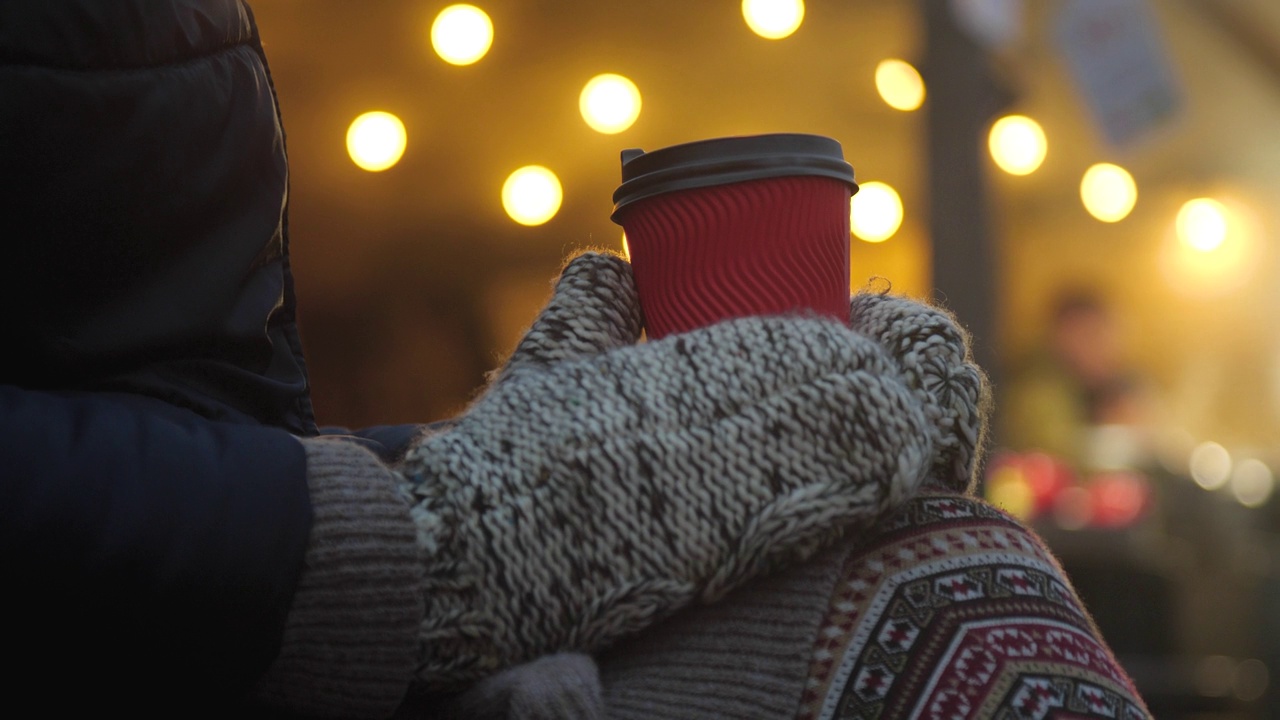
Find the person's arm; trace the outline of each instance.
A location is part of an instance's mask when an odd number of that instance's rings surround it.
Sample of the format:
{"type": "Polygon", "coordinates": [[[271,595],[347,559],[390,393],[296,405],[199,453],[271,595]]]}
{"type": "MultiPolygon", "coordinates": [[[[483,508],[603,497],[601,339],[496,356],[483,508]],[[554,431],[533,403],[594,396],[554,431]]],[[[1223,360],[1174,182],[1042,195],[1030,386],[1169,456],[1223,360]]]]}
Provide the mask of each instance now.
{"type": "Polygon", "coordinates": [[[22,671],[36,681],[60,678],[75,684],[77,674],[120,693],[152,684],[144,677],[225,695],[252,683],[273,660],[305,552],[311,521],[303,447],[289,433],[256,427],[212,423],[156,402],[119,396],[55,394],[0,386],[0,467],[5,479],[0,484],[0,566],[6,567],[7,585],[23,591],[7,593],[28,633],[19,656],[43,658],[22,671]]]}
{"type": "Polygon", "coordinates": [[[24,662],[10,678],[15,692],[39,694],[64,687],[102,707],[172,707],[169,702],[204,710],[242,702],[255,693],[276,705],[323,704],[333,713],[358,714],[320,691],[355,687],[355,705],[367,715],[389,715],[407,686],[421,605],[418,561],[406,504],[396,492],[394,474],[365,451],[349,443],[299,439],[277,429],[211,422],[159,402],[129,396],[53,394],[0,386],[0,566],[6,570],[5,606],[17,626],[6,649],[24,662]],[[398,633],[399,642],[386,642],[387,627],[398,633]]]}

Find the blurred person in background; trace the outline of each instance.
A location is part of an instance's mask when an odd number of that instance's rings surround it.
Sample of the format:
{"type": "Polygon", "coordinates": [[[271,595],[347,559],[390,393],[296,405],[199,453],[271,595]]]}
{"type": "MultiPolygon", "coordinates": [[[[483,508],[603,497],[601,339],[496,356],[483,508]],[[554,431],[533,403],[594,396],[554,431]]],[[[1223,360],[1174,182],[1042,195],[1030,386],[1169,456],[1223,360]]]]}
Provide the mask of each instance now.
{"type": "Polygon", "coordinates": [[[1099,293],[1089,289],[1063,290],[1054,298],[1041,344],[1015,367],[999,396],[999,443],[1014,451],[1042,451],[1065,461],[1078,470],[1091,464],[1089,431],[1100,426],[1123,426],[1139,432],[1151,423],[1152,391],[1141,375],[1126,363],[1114,310],[1099,293]]]}

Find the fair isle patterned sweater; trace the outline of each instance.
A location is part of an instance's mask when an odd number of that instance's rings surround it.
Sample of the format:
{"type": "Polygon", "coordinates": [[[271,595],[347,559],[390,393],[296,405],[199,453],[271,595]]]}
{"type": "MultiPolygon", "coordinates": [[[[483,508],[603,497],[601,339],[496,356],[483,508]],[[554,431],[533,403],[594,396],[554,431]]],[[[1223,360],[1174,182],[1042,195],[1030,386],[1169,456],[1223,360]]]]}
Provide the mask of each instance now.
{"type": "Polygon", "coordinates": [[[716,605],[691,609],[601,659],[601,670],[609,718],[795,718],[805,720],[919,718],[945,720],[976,718],[1101,718],[1136,720],[1150,717],[1133,684],[1115,660],[1059,566],[1039,538],[1015,520],[977,499],[937,492],[916,497],[870,533],[848,541],[799,568],[749,586],[716,605]]]}

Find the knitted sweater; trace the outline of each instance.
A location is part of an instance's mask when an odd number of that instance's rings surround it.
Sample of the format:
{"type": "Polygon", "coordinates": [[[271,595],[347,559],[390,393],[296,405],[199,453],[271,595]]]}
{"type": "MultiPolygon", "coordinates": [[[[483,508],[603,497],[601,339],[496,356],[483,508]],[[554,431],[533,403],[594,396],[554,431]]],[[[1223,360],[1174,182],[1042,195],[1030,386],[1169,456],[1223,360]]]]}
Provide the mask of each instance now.
{"type": "Polygon", "coordinates": [[[810,720],[837,718],[1022,718],[1027,717],[1150,718],[1131,680],[1120,668],[1053,556],[1033,533],[1013,519],[979,500],[951,493],[929,493],[913,499],[868,535],[846,542],[804,565],[744,588],[717,605],[690,609],[639,638],[616,647],[599,662],[609,718],[791,718],[810,720]]]}

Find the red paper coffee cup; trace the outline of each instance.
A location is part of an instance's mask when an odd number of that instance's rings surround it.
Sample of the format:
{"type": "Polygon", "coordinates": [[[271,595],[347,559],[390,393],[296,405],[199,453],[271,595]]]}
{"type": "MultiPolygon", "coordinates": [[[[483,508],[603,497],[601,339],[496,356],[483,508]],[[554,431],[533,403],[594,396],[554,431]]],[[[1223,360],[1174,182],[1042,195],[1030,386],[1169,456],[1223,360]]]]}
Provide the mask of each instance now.
{"type": "Polygon", "coordinates": [[[849,322],[849,199],[857,189],[852,168],[844,159],[839,142],[819,135],[777,134],[706,140],[652,151],[629,150],[622,153],[623,183],[614,194],[615,208],[612,219],[625,229],[648,336],[654,339],[732,318],[756,315],[817,314],[849,322]]]}

